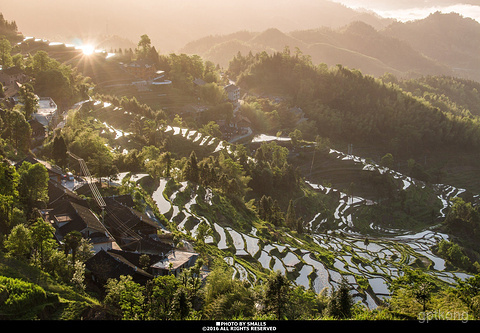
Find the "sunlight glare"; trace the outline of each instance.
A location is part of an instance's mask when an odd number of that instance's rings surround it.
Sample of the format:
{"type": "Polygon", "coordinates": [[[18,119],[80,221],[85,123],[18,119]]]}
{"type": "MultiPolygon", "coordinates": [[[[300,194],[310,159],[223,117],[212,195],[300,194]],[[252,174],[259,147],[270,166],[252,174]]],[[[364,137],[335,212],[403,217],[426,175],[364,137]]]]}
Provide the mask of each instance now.
{"type": "Polygon", "coordinates": [[[82,47],[82,51],[84,55],[89,55],[93,54],[95,50],[93,46],[91,45],[85,45],[83,46],[82,47]]]}

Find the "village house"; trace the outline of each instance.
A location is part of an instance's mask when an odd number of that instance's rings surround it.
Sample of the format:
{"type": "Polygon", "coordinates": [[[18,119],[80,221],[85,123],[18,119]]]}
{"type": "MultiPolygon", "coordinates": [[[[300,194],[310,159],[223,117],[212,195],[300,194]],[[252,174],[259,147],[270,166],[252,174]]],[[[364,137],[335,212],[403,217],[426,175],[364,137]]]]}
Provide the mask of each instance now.
{"type": "Polygon", "coordinates": [[[228,98],[229,101],[233,103],[237,103],[240,98],[240,88],[233,84],[230,84],[224,87],[225,92],[226,91],[228,98]]]}
{"type": "Polygon", "coordinates": [[[54,227],[56,240],[61,244],[69,232],[76,231],[80,232],[83,237],[91,241],[95,255],[85,263],[87,274],[93,282],[98,283],[100,287],[110,278],[118,278],[122,275],[130,275],[137,283],[145,283],[156,276],[171,274],[178,276],[183,269],[193,266],[198,258],[198,253],[176,249],[170,235],[159,236],[160,225],[146,214],[135,210],[132,195],[122,195],[103,198],[106,205],[102,214],[96,214],[90,209],[87,199],[81,197],[75,192],[63,186],[61,181],[62,169],[32,157],[28,157],[15,165],[18,167],[25,161],[32,163],[40,163],[46,166],[50,177],[48,185],[49,202],[46,209],[41,210],[42,217],[54,227]],[[139,258],[148,258],[147,265],[139,258]]]}
{"type": "Polygon", "coordinates": [[[13,86],[17,83],[24,83],[28,81],[28,77],[24,72],[23,70],[18,67],[8,67],[10,68],[1,69],[0,72],[0,82],[5,87],[3,88],[13,86]]]}
{"type": "Polygon", "coordinates": [[[171,275],[178,276],[183,270],[194,266],[198,257],[198,253],[176,250],[171,250],[168,254],[160,255],[148,254],[137,252],[111,249],[109,250],[101,250],[85,262],[86,276],[100,287],[103,286],[108,279],[118,279],[123,275],[128,275],[132,277],[132,280],[143,285],[150,280],[157,276],[171,275]],[[146,258],[148,259],[142,262],[146,258]]]}
{"type": "Polygon", "coordinates": [[[28,120],[28,122],[31,128],[31,136],[32,140],[31,143],[31,147],[36,147],[42,144],[45,139],[46,135],[46,130],[43,124],[42,124],[35,118],[31,118],[33,119],[28,120]]]}
{"type": "Polygon", "coordinates": [[[47,169],[49,176],[50,179],[60,182],[64,174],[61,168],[46,161],[38,159],[34,157],[29,155],[22,160],[16,163],[15,166],[18,169],[23,163],[24,162],[28,162],[32,164],[40,163],[41,164],[47,169]]]}
{"type": "MultiPolygon", "coordinates": [[[[101,250],[85,262],[85,275],[86,281],[91,281],[101,289],[109,279],[118,279],[122,276],[131,276],[133,281],[143,285],[155,277],[140,267],[140,253],[128,253],[124,251],[107,250],[101,250]],[[125,258],[127,255],[129,258],[125,258]]],[[[148,257],[152,260],[151,256],[148,257]]]]}
{"type": "Polygon", "coordinates": [[[77,231],[81,233],[83,237],[90,240],[93,246],[94,253],[97,253],[101,250],[106,250],[114,248],[114,241],[99,219],[88,207],[86,200],[83,205],[81,204],[64,198],[49,204],[49,209],[44,211],[44,220],[50,222],[55,229],[55,236],[58,242],[62,243],[65,236],[72,231],[77,231]]]}
{"type": "Polygon", "coordinates": [[[143,60],[138,60],[140,61],[134,61],[128,64],[124,64],[124,69],[138,79],[144,81],[150,81],[154,79],[157,75],[157,70],[154,64],[149,63],[143,60]]]}
{"type": "Polygon", "coordinates": [[[297,125],[302,122],[307,120],[308,118],[305,117],[305,114],[303,110],[299,107],[296,106],[289,109],[289,111],[296,117],[297,121],[295,125],[297,125]]]}
{"type": "Polygon", "coordinates": [[[158,254],[165,253],[169,248],[159,240],[158,233],[161,228],[159,224],[150,218],[145,214],[134,209],[134,204],[129,195],[125,196],[108,197],[104,198],[106,206],[105,208],[104,223],[106,227],[114,237],[118,245],[123,249],[133,247],[144,252],[149,251],[154,254],[158,254]]]}
{"type": "Polygon", "coordinates": [[[151,267],[155,276],[162,275],[167,275],[172,274],[175,276],[179,275],[183,269],[193,266],[198,258],[198,253],[191,252],[174,249],[165,256],[165,257],[158,261],[154,263],[151,267]]]}
{"type": "Polygon", "coordinates": [[[40,97],[38,100],[38,107],[37,112],[33,114],[33,117],[39,122],[46,128],[50,128],[53,129],[56,125],[58,123],[59,115],[58,113],[59,111],[57,106],[53,99],[49,97],[40,97]]]}
{"type": "Polygon", "coordinates": [[[22,86],[22,84],[18,82],[15,82],[14,84],[7,86],[3,86],[4,92],[4,100],[8,101],[9,105],[13,107],[16,103],[16,101],[18,101],[20,90],[22,86]]]}
{"type": "Polygon", "coordinates": [[[190,118],[196,121],[200,120],[204,112],[208,110],[208,106],[202,105],[193,104],[189,104],[181,108],[180,112],[178,114],[183,118],[185,119],[190,118]]]}
{"type": "Polygon", "coordinates": [[[195,85],[200,86],[204,86],[206,83],[207,82],[200,78],[195,78],[193,82],[195,85]]]}
{"type": "Polygon", "coordinates": [[[224,119],[217,122],[218,123],[224,139],[228,141],[235,138],[240,136],[245,135],[251,132],[250,127],[251,129],[251,122],[249,118],[240,114],[241,113],[235,113],[235,114],[231,121],[227,123],[224,119]]]}

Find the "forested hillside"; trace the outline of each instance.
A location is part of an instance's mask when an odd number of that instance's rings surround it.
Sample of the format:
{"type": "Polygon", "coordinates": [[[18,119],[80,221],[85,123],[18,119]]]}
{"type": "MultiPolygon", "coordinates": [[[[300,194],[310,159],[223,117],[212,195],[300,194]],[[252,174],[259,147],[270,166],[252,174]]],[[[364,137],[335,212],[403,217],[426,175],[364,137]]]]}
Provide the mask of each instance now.
{"type": "Polygon", "coordinates": [[[480,23],[472,19],[463,17],[457,13],[444,14],[437,12],[422,20],[414,21],[402,23],[398,22],[391,24],[382,31],[383,35],[394,37],[407,42],[415,49],[432,59],[434,59],[448,66],[454,70],[455,76],[470,78],[478,81],[480,78],[479,56],[480,44],[480,23]]]}
{"type": "MultiPolygon", "coordinates": [[[[325,65],[314,66],[306,56],[283,52],[272,55],[261,53],[254,56],[236,56],[230,64],[229,72],[237,77],[238,84],[246,89],[256,91],[261,94],[276,94],[288,97],[289,102],[302,108],[310,120],[315,122],[317,134],[336,140],[358,144],[375,146],[384,151],[398,154],[406,157],[425,153],[428,151],[454,147],[460,151],[467,152],[478,149],[480,136],[478,118],[458,113],[458,108],[446,103],[440,108],[423,99],[423,95],[416,97],[402,90],[398,84],[383,81],[363,74],[359,71],[346,68],[340,65],[330,69],[325,65]]],[[[409,81],[405,85],[422,81],[409,81]]]]}
{"type": "Polygon", "coordinates": [[[239,52],[245,55],[249,52],[255,53],[265,51],[269,53],[282,52],[286,46],[293,51],[297,48],[306,55],[310,56],[315,65],[322,63],[332,66],[339,64],[352,69],[358,69],[363,73],[378,77],[388,72],[402,78],[414,78],[424,75],[449,75],[478,80],[478,47],[477,42],[480,31],[480,23],[456,14],[447,14],[435,13],[422,20],[404,23],[394,22],[385,27],[374,27],[367,22],[359,20],[340,27],[335,28],[324,26],[315,29],[287,31],[281,31],[273,28],[258,32],[240,33],[217,36],[210,36],[188,43],[181,51],[191,54],[198,54],[207,59],[226,67],[229,60],[239,52]]]}

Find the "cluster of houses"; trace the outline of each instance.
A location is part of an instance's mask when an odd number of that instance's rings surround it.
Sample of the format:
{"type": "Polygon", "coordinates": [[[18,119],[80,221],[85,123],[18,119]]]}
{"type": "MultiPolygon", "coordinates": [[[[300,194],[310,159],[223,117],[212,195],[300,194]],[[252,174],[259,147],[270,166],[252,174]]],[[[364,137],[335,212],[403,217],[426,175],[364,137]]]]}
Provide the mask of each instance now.
{"type": "MultiPolygon", "coordinates": [[[[57,126],[61,119],[61,112],[52,98],[48,97],[42,97],[36,96],[38,104],[37,112],[33,114],[31,119],[27,119],[32,130],[32,147],[36,146],[42,143],[48,131],[53,129],[57,126]]],[[[12,107],[22,103],[20,96],[20,90],[23,84],[27,83],[31,80],[24,72],[23,70],[17,67],[8,67],[10,68],[0,69],[0,83],[2,84],[4,93],[3,100],[12,107]]]]}
{"type": "Polygon", "coordinates": [[[118,278],[122,275],[131,275],[134,281],[142,284],[160,275],[167,275],[172,274],[176,276],[181,273],[183,269],[193,266],[198,258],[198,253],[177,248],[173,242],[171,235],[154,216],[136,210],[134,202],[131,195],[104,197],[105,206],[101,210],[97,207],[92,207],[85,195],[91,190],[88,182],[82,180],[81,185],[74,192],[68,184],[69,180],[60,168],[47,162],[32,157],[28,157],[17,164],[18,167],[25,161],[32,163],[42,163],[49,172],[48,190],[49,200],[47,207],[41,210],[42,217],[55,228],[55,237],[58,243],[62,244],[66,236],[72,231],[76,231],[92,243],[94,255],[85,262],[86,276],[89,283],[101,288],[109,278],[118,278]]]}

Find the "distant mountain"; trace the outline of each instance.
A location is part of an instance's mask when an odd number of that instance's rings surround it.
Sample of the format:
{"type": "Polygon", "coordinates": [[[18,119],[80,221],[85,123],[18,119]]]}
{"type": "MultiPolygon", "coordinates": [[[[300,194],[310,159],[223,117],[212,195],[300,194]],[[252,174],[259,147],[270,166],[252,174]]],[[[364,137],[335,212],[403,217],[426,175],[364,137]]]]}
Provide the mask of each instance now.
{"type": "Polygon", "coordinates": [[[444,14],[437,12],[422,20],[414,21],[404,23],[396,22],[383,29],[382,34],[388,36],[400,39],[406,41],[414,48],[425,55],[447,65],[452,68],[456,75],[475,80],[480,81],[480,23],[472,19],[464,17],[456,13],[444,14]]]}
{"type": "MultiPolygon", "coordinates": [[[[50,0],[44,1],[30,0],[2,1],[1,11],[8,17],[14,17],[24,35],[67,43],[72,43],[71,39],[87,33],[86,40],[96,40],[101,35],[118,35],[136,43],[143,34],[148,35],[156,49],[164,53],[176,52],[190,41],[211,35],[223,35],[245,30],[252,31],[263,31],[271,27],[286,31],[324,27],[338,28],[356,20],[361,20],[379,29],[391,23],[391,19],[382,18],[373,13],[361,12],[329,0],[248,0],[236,1],[214,0],[184,0],[180,1],[172,0],[155,1],[151,0],[137,0],[134,4],[129,0],[97,0],[69,1],[68,5],[62,0],[50,0]]],[[[122,46],[112,45],[114,49],[122,46]]]]}
{"type": "Polygon", "coordinates": [[[384,34],[365,22],[355,21],[341,28],[333,29],[324,27],[319,29],[299,30],[288,33],[284,33],[277,29],[268,29],[262,32],[254,33],[232,34],[223,36],[207,37],[187,44],[180,52],[191,54],[198,54],[207,59],[224,67],[228,67],[228,63],[239,51],[243,54],[265,51],[272,53],[276,51],[283,51],[287,45],[293,53],[298,49],[305,55],[309,55],[315,64],[324,63],[330,66],[338,64],[351,68],[360,69],[363,73],[380,76],[387,72],[400,76],[413,76],[413,73],[424,75],[429,74],[444,74],[448,75],[454,73],[446,66],[441,64],[435,60],[427,57],[412,47],[406,42],[384,34]]]}

